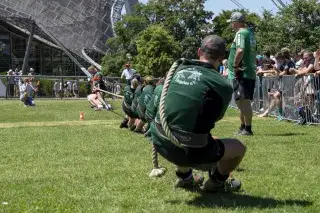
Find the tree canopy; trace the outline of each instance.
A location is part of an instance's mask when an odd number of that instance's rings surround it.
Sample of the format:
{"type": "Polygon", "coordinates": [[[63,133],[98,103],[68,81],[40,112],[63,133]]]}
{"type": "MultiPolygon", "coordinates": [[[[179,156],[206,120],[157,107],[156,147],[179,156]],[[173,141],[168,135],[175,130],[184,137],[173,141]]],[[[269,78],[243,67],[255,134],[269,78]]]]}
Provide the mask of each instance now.
{"type": "Polygon", "coordinates": [[[284,47],[288,48],[294,53],[303,49],[307,49],[314,50],[319,47],[320,24],[320,4],[315,0],[293,0],[283,8],[276,13],[265,10],[259,15],[246,10],[224,10],[214,16],[212,12],[205,10],[204,4],[206,0],[150,0],[145,4],[137,4],[134,12],[130,15],[124,15],[121,21],[118,22],[115,27],[116,36],[106,41],[111,50],[104,56],[102,65],[104,74],[109,75],[115,75],[119,76],[124,64],[130,62],[136,70],[144,75],[154,75],[157,77],[163,76],[171,65],[173,61],[180,57],[193,58],[197,58],[197,50],[203,37],[213,33],[222,36],[230,47],[235,34],[232,30],[230,24],[226,22],[230,17],[232,12],[239,11],[245,14],[248,25],[254,29],[258,46],[258,51],[262,52],[267,50],[274,54],[284,47]],[[127,52],[132,55],[132,60],[126,57],[127,52]]]}

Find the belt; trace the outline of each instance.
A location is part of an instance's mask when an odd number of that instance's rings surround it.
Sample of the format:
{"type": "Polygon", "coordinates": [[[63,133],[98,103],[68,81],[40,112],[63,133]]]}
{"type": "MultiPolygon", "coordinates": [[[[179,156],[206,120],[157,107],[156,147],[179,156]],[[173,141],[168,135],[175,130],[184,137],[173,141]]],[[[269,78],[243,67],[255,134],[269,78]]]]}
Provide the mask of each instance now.
{"type": "MultiPolygon", "coordinates": [[[[208,142],[208,138],[209,134],[197,134],[184,131],[183,130],[171,129],[172,134],[173,134],[180,143],[183,146],[193,148],[201,148],[206,146],[208,142]]],[[[163,129],[161,124],[156,122],[155,121],[155,125],[158,131],[161,135],[169,140],[170,140],[166,135],[166,134],[163,129]]]]}

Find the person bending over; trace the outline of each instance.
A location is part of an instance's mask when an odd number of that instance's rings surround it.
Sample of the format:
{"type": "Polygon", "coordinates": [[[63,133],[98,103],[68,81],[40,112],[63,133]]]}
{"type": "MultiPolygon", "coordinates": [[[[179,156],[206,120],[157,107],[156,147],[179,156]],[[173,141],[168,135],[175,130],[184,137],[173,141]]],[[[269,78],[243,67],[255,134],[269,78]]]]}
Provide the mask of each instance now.
{"type": "Polygon", "coordinates": [[[174,187],[191,188],[202,185],[204,178],[198,175],[192,175],[192,168],[203,168],[203,170],[209,170],[209,178],[204,185],[202,189],[207,192],[230,191],[235,191],[240,189],[241,185],[240,181],[229,178],[230,173],[239,165],[246,152],[246,148],[244,144],[236,139],[218,139],[212,136],[210,132],[214,127],[216,122],[222,119],[227,109],[232,96],[233,89],[227,80],[220,75],[217,69],[224,57],[226,47],[225,42],[222,38],[216,35],[211,35],[203,39],[201,46],[198,50],[199,60],[180,60],[180,65],[176,68],[175,73],[171,79],[171,72],[174,67],[178,65],[176,62],[168,74],[162,93],[159,109],[155,120],[151,125],[151,130],[152,140],[157,152],[169,161],[177,166],[176,174],[178,179],[174,187]],[[166,82],[171,82],[166,92],[166,82]],[[180,142],[178,146],[172,135],[180,142]]]}
{"type": "Polygon", "coordinates": [[[130,131],[134,131],[135,130],[138,123],[137,123],[139,120],[140,119],[137,111],[138,105],[140,98],[141,95],[144,87],[145,86],[144,82],[143,84],[139,84],[136,89],[134,93],[134,98],[132,102],[131,109],[132,112],[135,118],[137,118],[135,124],[131,126],[130,131]]]}
{"type": "Polygon", "coordinates": [[[146,107],[147,105],[150,101],[152,97],[154,89],[154,80],[152,76],[146,76],[144,79],[144,87],[141,96],[140,96],[138,105],[137,110],[138,115],[140,119],[137,124],[136,128],[134,131],[134,132],[139,133],[144,133],[143,128],[147,121],[145,117],[146,107]]]}
{"type": "Polygon", "coordinates": [[[124,98],[122,104],[122,108],[126,115],[126,118],[121,122],[120,127],[121,128],[130,128],[134,125],[136,118],[134,114],[131,109],[133,98],[134,100],[134,95],[135,91],[139,84],[139,82],[137,79],[133,79],[132,81],[131,79],[131,85],[126,85],[124,89],[124,98]]]}

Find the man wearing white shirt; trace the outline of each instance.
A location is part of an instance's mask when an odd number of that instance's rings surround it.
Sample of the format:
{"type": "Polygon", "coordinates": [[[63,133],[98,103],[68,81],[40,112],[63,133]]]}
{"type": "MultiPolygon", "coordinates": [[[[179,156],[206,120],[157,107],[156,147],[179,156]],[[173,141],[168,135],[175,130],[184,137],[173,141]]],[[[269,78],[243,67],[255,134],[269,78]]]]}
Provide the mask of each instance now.
{"type": "Polygon", "coordinates": [[[131,80],[133,76],[133,74],[137,73],[136,72],[135,70],[131,68],[130,64],[127,64],[125,65],[126,69],[124,69],[121,75],[121,79],[123,79],[123,77],[125,77],[128,85],[131,85],[131,80]]]}

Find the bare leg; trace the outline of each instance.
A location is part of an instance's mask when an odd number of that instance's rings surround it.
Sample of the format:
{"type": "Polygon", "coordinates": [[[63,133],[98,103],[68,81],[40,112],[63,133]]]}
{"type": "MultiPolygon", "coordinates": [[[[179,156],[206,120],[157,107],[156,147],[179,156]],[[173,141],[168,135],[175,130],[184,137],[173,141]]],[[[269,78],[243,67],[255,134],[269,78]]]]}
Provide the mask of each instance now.
{"type": "Polygon", "coordinates": [[[245,99],[243,100],[242,101],[242,105],[244,120],[246,126],[251,126],[252,122],[253,112],[251,105],[251,101],[249,99],[245,99]]]}
{"type": "Polygon", "coordinates": [[[131,128],[135,123],[136,121],[137,120],[129,117],[128,127],[131,128]]]}
{"type": "Polygon", "coordinates": [[[217,167],[218,172],[223,175],[228,175],[235,169],[236,169],[242,160],[246,152],[246,146],[240,141],[236,139],[221,139],[221,140],[225,147],[225,151],[224,155],[220,161],[218,162],[217,167]]]}
{"type": "Polygon", "coordinates": [[[137,132],[141,132],[143,127],[145,124],[142,120],[139,120],[137,123],[135,131],[137,132]]]}
{"type": "Polygon", "coordinates": [[[241,125],[240,129],[241,131],[243,127],[244,129],[245,124],[245,120],[242,104],[242,100],[238,100],[237,102],[236,100],[236,104],[240,112],[240,119],[241,125]]]}

